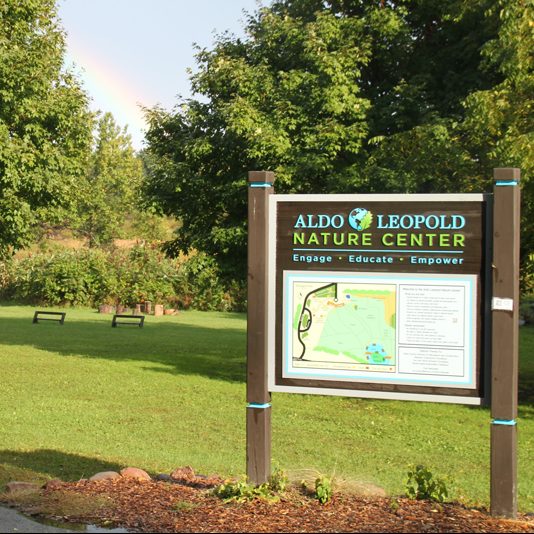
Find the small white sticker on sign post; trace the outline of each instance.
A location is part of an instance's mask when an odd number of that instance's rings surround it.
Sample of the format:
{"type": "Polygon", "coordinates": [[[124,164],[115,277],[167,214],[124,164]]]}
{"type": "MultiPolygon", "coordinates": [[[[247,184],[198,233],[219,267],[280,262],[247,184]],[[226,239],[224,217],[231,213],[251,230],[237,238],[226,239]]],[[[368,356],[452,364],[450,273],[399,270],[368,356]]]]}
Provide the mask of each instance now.
{"type": "Polygon", "coordinates": [[[492,310],[503,311],[513,311],[513,299],[509,298],[505,298],[493,297],[492,300],[492,310]]]}

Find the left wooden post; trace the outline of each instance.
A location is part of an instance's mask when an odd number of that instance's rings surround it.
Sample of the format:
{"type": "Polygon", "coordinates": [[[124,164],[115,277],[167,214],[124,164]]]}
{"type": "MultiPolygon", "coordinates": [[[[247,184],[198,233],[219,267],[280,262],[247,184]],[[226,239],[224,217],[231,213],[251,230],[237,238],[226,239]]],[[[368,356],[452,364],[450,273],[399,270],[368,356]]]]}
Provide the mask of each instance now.
{"type": "Polygon", "coordinates": [[[273,193],[274,173],[266,171],[251,171],[248,175],[248,243],[247,338],[247,415],[246,420],[247,446],[247,475],[250,482],[256,484],[267,482],[271,473],[271,398],[268,388],[267,326],[268,274],[268,206],[269,196],[273,193]]]}

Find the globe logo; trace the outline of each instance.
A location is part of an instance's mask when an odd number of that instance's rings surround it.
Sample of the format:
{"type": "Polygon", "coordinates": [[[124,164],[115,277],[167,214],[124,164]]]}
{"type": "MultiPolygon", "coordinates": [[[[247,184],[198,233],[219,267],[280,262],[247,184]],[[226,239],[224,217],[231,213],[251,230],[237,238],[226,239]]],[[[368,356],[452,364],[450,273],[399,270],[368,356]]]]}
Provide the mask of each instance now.
{"type": "Polygon", "coordinates": [[[362,231],[370,227],[373,219],[373,216],[371,212],[363,208],[355,208],[348,214],[348,221],[351,227],[356,230],[362,231]]]}

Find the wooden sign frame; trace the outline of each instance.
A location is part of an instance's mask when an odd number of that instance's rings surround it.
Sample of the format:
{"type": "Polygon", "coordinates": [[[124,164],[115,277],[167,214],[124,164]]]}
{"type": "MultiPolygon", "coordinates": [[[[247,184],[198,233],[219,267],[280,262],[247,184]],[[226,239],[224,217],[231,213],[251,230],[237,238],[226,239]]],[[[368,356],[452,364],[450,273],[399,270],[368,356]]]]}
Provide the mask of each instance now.
{"type": "MultiPolygon", "coordinates": [[[[424,207],[430,202],[484,202],[483,225],[474,242],[468,245],[479,251],[473,272],[462,273],[477,278],[476,305],[479,319],[477,373],[475,388],[444,388],[432,384],[420,387],[413,384],[383,384],[384,380],[367,384],[352,380],[330,387],[332,383],[306,378],[299,383],[290,383],[277,366],[277,351],[281,342],[280,319],[288,321],[280,307],[280,284],[283,279],[279,263],[280,257],[276,242],[280,236],[273,231],[278,216],[276,206],[284,197],[273,198],[274,173],[266,171],[250,171],[249,177],[248,286],[247,361],[247,474],[252,483],[260,484],[268,481],[271,470],[271,391],[290,391],[298,393],[317,393],[379,398],[402,398],[410,400],[491,404],[491,511],[493,515],[517,517],[517,417],[520,209],[520,170],[513,168],[494,169],[494,189],[492,195],[347,195],[330,195],[326,198],[340,202],[349,201],[357,207],[372,202],[418,202],[422,209],[379,220],[385,229],[384,221],[397,225],[422,224],[425,215],[438,216],[424,207]]],[[[324,228],[327,223],[340,229],[341,219],[332,219],[339,213],[326,211],[319,213],[304,213],[291,224],[299,229],[324,228]]],[[[364,210],[352,213],[351,225],[358,233],[370,222],[368,217],[364,222],[364,210]]],[[[460,229],[463,214],[450,212],[448,221],[443,219],[443,226],[449,225],[449,229],[460,229]]],[[[286,198],[288,202],[323,202],[324,197],[295,195],[286,198]]],[[[390,272],[387,268],[366,274],[378,277],[390,272]]],[[[347,272],[340,255],[336,272],[347,272]]],[[[390,250],[386,256],[394,259],[383,262],[383,267],[399,256],[390,250]]],[[[354,243],[358,238],[362,247],[372,244],[363,238],[352,237],[354,243]]],[[[382,235],[381,245],[390,246],[389,237],[382,235]]],[[[453,246],[465,246],[460,237],[452,241],[453,246]]],[[[312,250],[319,241],[317,236],[311,240],[312,250]]],[[[300,245],[306,238],[300,235],[295,238],[300,245]]],[[[436,224],[436,219],[430,219],[426,227],[436,224]]],[[[450,247],[451,243],[444,238],[442,242],[450,247]]]]}
{"type": "MultiPolygon", "coordinates": [[[[472,194],[468,195],[272,195],[269,204],[269,314],[268,318],[269,390],[273,392],[287,392],[457,403],[477,405],[489,403],[485,377],[489,374],[489,361],[481,356],[488,353],[490,316],[484,306],[491,278],[489,262],[491,195],[472,194]],[[465,331],[473,324],[477,326],[460,349],[457,341],[432,343],[429,332],[425,343],[413,338],[401,347],[399,329],[407,320],[398,320],[388,337],[397,336],[397,343],[389,339],[390,351],[395,361],[397,351],[403,351],[404,361],[421,359],[423,351],[436,353],[432,363],[440,369],[432,377],[428,363],[410,374],[405,373],[407,364],[391,373],[392,379],[379,369],[386,366],[359,364],[360,372],[337,371],[320,372],[316,369],[301,378],[288,360],[290,330],[287,326],[292,320],[288,302],[293,300],[289,293],[287,279],[296,287],[300,272],[302,281],[316,279],[318,286],[338,281],[337,287],[385,287],[392,287],[393,313],[399,319],[401,294],[408,296],[407,288],[423,288],[436,293],[441,287],[443,298],[456,285],[466,309],[438,311],[451,317],[463,314],[465,331]],[[375,220],[365,232],[354,230],[347,224],[348,214],[354,209],[372,213],[375,220]],[[449,371],[444,364],[451,354],[457,360],[465,359],[449,371]],[[451,379],[461,363],[466,375],[461,381],[451,379]],[[466,225],[460,230],[436,230],[441,221],[447,227],[466,225]],[[414,246],[412,242],[423,243],[425,238],[435,245],[414,246]],[[380,263],[357,263],[366,259],[380,260],[380,263]],[[307,225],[324,227],[318,230],[301,228],[307,225]],[[432,228],[424,231],[424,217],[432,228]],[[407,228],[410,224],[419,227],[412,232],[407,228]],[[301,244],[307,239],[312,239],[312,245],[301,244]],[[328,243],[315,244],[322,237],[328,243]],[[337,237],[341,247],[331,243],[337,237]],[[337,381],[327,375],[343,377],[337,381]],[[385,224],[389,217],[395,224],[385,224]],[[350,374],[360,377],[351,381],[350,374]],[[451,377],[438,375],[449,372],[451,377]],[[455,237],[457,246],[451,247],[455,237]],[[400,241],[404,246],[393,246],[400,241]],[[352,246],[345,245],[352,239],[352,246]]],[[[347,361],[340,367],[351,367],[347,360],[357,358],[345,350],[355,341],[357,325],[346,324],[347,343],[335,340],[339,359],[347,361]]],[[[328,323],[338,330],[343,310],[333,310],[328,323]]],[[[344,307],[345,295],[334,305],[344,307]]],[[[353,300],[349,303],[365,303],[366,299],[353,300]]],[[[415,299],[411,297],[409,306],[415,307],[415,299]]],[[[333,303],[324,298],[324,307],[333,303]]],[[[422,306],[411,315],[422,311],[422,306]]]]}

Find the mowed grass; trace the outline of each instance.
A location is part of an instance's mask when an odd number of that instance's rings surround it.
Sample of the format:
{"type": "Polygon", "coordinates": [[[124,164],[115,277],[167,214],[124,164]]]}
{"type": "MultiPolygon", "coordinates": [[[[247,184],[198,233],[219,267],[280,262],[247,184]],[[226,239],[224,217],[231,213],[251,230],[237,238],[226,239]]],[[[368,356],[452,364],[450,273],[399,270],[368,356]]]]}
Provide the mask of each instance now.
{"type": "MultiPolygon", "coordinates": [[[[34,307],[0,306],[0,360],[1,370],[0,419],[0,484],[12,479],[41,480],[58,477],[68,481],[90,476],[98,471],[134,466],[153,472],[167,473],[179,466],[190,465],[199,473],[238,476],[246,471],[245,430],[246,401],[245,394],[246,319],[243,314],[184,312],[175,317],[147,318],[143,329],[132,326],[111,327],[111,316],[80,309],[68,309],[64,326],[51,322],[32,324],[34,307]]],[[[426,464],[436,476],[445,477],[453,499],[472,505],[489,505],[489,462],[490,410],[458,405],[397,401],[378,401],[307,395],[274,394],[273,399],[273,457],[280,466],[302,479],[322,473],[346,480],[378,485],[394,496],[404,493],[407,469],[414,464],[426,464]]],[[[521,352],[519,434],[519,506],[522,511],[534,511],[534,328],[521,328],[521,352]]]]}

